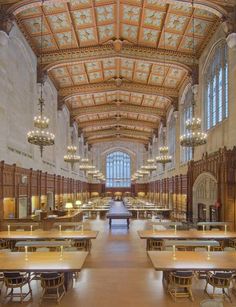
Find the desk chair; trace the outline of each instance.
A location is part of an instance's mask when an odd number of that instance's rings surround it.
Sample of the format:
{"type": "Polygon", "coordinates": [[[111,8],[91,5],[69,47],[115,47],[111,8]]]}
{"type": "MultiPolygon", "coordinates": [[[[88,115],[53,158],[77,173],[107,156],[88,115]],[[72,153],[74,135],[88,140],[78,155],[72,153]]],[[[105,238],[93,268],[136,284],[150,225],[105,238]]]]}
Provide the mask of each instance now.
{"type": "Polygon", "coordinates": [[[14,297],[20,297],[20,302],[23,303],[23,301],[30,293],[31,299],[32,297],[32,292],[30,284],[30,274],[22,274],[19,272],[5,272],[3,273],[4,277],[4,282],[6,289],[5,295],[4,299],[10,298],[11,301],[13,298],[14,297]],[[29,291],[27,292],[22,292],[22,288],[26,285],[28,285],[29,291]],[[14,293],[15,288],[16,289],[18,288],[20,289],[20,293],[14,293]],[[9,294],[8,291],[8,290],[10,290],[9,294]]]}
{"type": "Polygon", "coordinates": [[[40,281],[41,279],[41,285],[43,290],[42,295],[40,300],[47,299],[53,299],[57,301],[59,304],[62,298],[65,294],[64,278],[64,274],[62,273],[53,272],[51,273],[42,273],[41,276],[40,281]]]}
{"type": "Polygon", "coordinates": [[[169,274],[169,278],[168,291],[169,293],[176,302],[176,298],[183,297],[191,298],[190,299],[191,301],[195,301],[194,300],[192,292],[192,283],[193,277],[194,275],[192,271],[174,271],[176,272],[172,272],[169,274]]]}
{"type": "Polygon", "coordinates": [[[208,271],[207,276],[205,290],[204,290],[210,297],[214,298],[216,296],[220,296],[224,297],[222,298],[227,297],[232,304],[232,302],[231,297],[229,291],[233,277],[233,276],[232,272],[217,272],[213,273],[208,271]],[[213,288],[213,293],[211,294],[208,293],[207,289],[208,285],[211,285],[213,288]],[[216,295],[215,293],[215,288],[222,289],[222,294],[216,295]]]}

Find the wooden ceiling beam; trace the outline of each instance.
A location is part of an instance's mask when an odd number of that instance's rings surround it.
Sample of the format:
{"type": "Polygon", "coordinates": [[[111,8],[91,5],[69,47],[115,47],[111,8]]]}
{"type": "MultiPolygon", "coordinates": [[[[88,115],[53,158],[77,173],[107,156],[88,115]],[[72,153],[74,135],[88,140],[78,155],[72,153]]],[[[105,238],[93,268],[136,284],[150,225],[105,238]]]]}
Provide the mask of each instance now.
{"type": "Polygon", "coordinates": [[[147,145],[149,142],[149,140],[145,140],[137,138],[133,138],[125,136],[120,136],[119,138],[115,137],[105,137],[89,140],[86,141],[91,145],[93,145],[97,143],[109,142],[120,141],[124,141],[138,143],[145,145],[147,145]]]}
{"type": "Polygon", "coordinates": [[[141,83],[131,82],[122,82],[120,86],[117,86],[115,82],[109,81],[111,82],[96,83],[88,85],[82,85],[78,86],[66,87],[59,89],[59,95],[64,97],[67,99],[71,97],[78,96],[86,94],[93,94],[102,92],[106,92],[119,90],[123,91],[134,92],[153,95],[162,96],[164,95],[171,100],[171,98],[175,98],[179,96],[179,93],[177,89],[159,86],[147,85],[141,83]]]}
{"type": "Polygon", "coordinates": [[[158,118],[163,117],[166,113],[166,111],[164,110],[151,107],[146,107],[128,104],[123,104],[119,106],[104,104],[106,105],[101,105],[86,107],[81,107],[73,109],[70,112],[72,117],[75,118],[79,118],[80,116],[89,115],[93,115],[101,113],[106,113],[115,112],[118,114],[122,112],[134,113],[135,114],[149,115],[154,116],[158,118]]]}
{"type": "Polygon", "coordinates": [[[81,129],[83,129],[83,131],[86,131],[86,127],[100,127],[98,126],[108,127],[112,125],[121,125],[125,126],[125,125],[137,127],[146,127],[152,129],[157,129],[159,122],[154,123],[150,121],[137,120],[126,118],[122,118],[118,121],[117,121],[113,119],[104,119],[94,120],[79,122],[78,124],[81,129]]]}
{"type": "Polygon", "coordinates": [[[150,137],[152,133],[143,131],[139,131],[131,129],[123,128],[122,128],[119,130],[117,130],[113,128],[114,129],[105,129],[93,131],[87,132],[84,133],[85,137],[87,137],[87,138],[99,135],[100,136],[114,135],[118,134],[123,135],[131,135],[129,134],[136,136],[149,138],[150,137]]]}
{"type": "Polygon", "coordinates": [[[134,59],[150,61],[154,63],[166,62],[166,64],[174,64],[180,67],[187,69],[189,65],[193,62],[193,55],[175,51],[159,49],[147,47],[139,46],[134,46],[124,45],[118,55],[111,44],[106,45],[90,47],[84,47],[77,49],[68,50],[64,50],[47,53],[43,53],[42,58],[42,62],[45,70],[51,70],[52,68],[60,66],[66,63],[74,62],[79,63],[93,60],[99,60],[109,58],[117,58],[134,59]]]}

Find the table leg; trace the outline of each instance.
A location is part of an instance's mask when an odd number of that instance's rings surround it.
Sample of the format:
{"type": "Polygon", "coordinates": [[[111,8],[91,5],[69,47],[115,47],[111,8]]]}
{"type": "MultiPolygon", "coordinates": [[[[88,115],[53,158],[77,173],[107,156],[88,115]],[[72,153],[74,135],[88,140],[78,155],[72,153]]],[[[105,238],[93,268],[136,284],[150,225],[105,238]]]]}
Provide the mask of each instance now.
{"type": "Polygon", "coordinates": [[[112,220],[113,219],[109,218],[109,228],[111,228],[112,224],[112,220]]]}
{"type": "Polygon", "coordinates": [[[73,287],[73,273],[71,272],[64,272],[64,280],[65,290],[67,291],[73,287]]]}
{"type": "Polygon", "coordinates": [[[129,218],[127,218],[127,227],[129,230],[129,218]]]}

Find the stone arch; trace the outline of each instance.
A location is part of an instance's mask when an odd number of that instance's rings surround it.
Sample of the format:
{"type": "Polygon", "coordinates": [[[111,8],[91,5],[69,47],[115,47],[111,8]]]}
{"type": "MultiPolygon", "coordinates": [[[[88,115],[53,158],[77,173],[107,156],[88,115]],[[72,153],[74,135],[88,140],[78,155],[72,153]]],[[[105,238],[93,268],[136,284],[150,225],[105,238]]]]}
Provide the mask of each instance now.
{"type": "Polygon", "coordinates": [[[210,60],[214,55],[214,53],[217,47],[222,44],[226,44],[226,42],[225,38],[221,38],[215,42],[211,47],[205,60],[202,71],[204,72],[202,73],[205,73],[209,66],[211,62],[210,60]]]}
{"type": "Polygon", "coordinates": [[[197,177],[193,185],[192,191],[193,193],[193,221],[198,221],[198,208],[199,204],[203,204],[206,214],[206,221],[210,220],[210,206],[213,206],[217,200],[218,196],[218,183],[216,177],[212,175],[212,174],[208,172],[204,172],[197,177]]]}

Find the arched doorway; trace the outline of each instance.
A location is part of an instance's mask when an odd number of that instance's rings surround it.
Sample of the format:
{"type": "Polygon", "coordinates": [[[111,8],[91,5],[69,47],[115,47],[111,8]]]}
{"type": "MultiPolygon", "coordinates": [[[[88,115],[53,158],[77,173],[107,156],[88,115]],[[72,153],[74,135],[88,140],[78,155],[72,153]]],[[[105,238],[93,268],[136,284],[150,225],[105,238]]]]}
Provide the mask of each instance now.
{"type": "Polygon", "coordinates": [[[217,198],[217,190],[218,190],[216,177],[209,173],[203,173],[198,176],[194,183],[193,188],[193,222],[204,221],[218,221],[218,209],[215,205],[217,198]]]}

